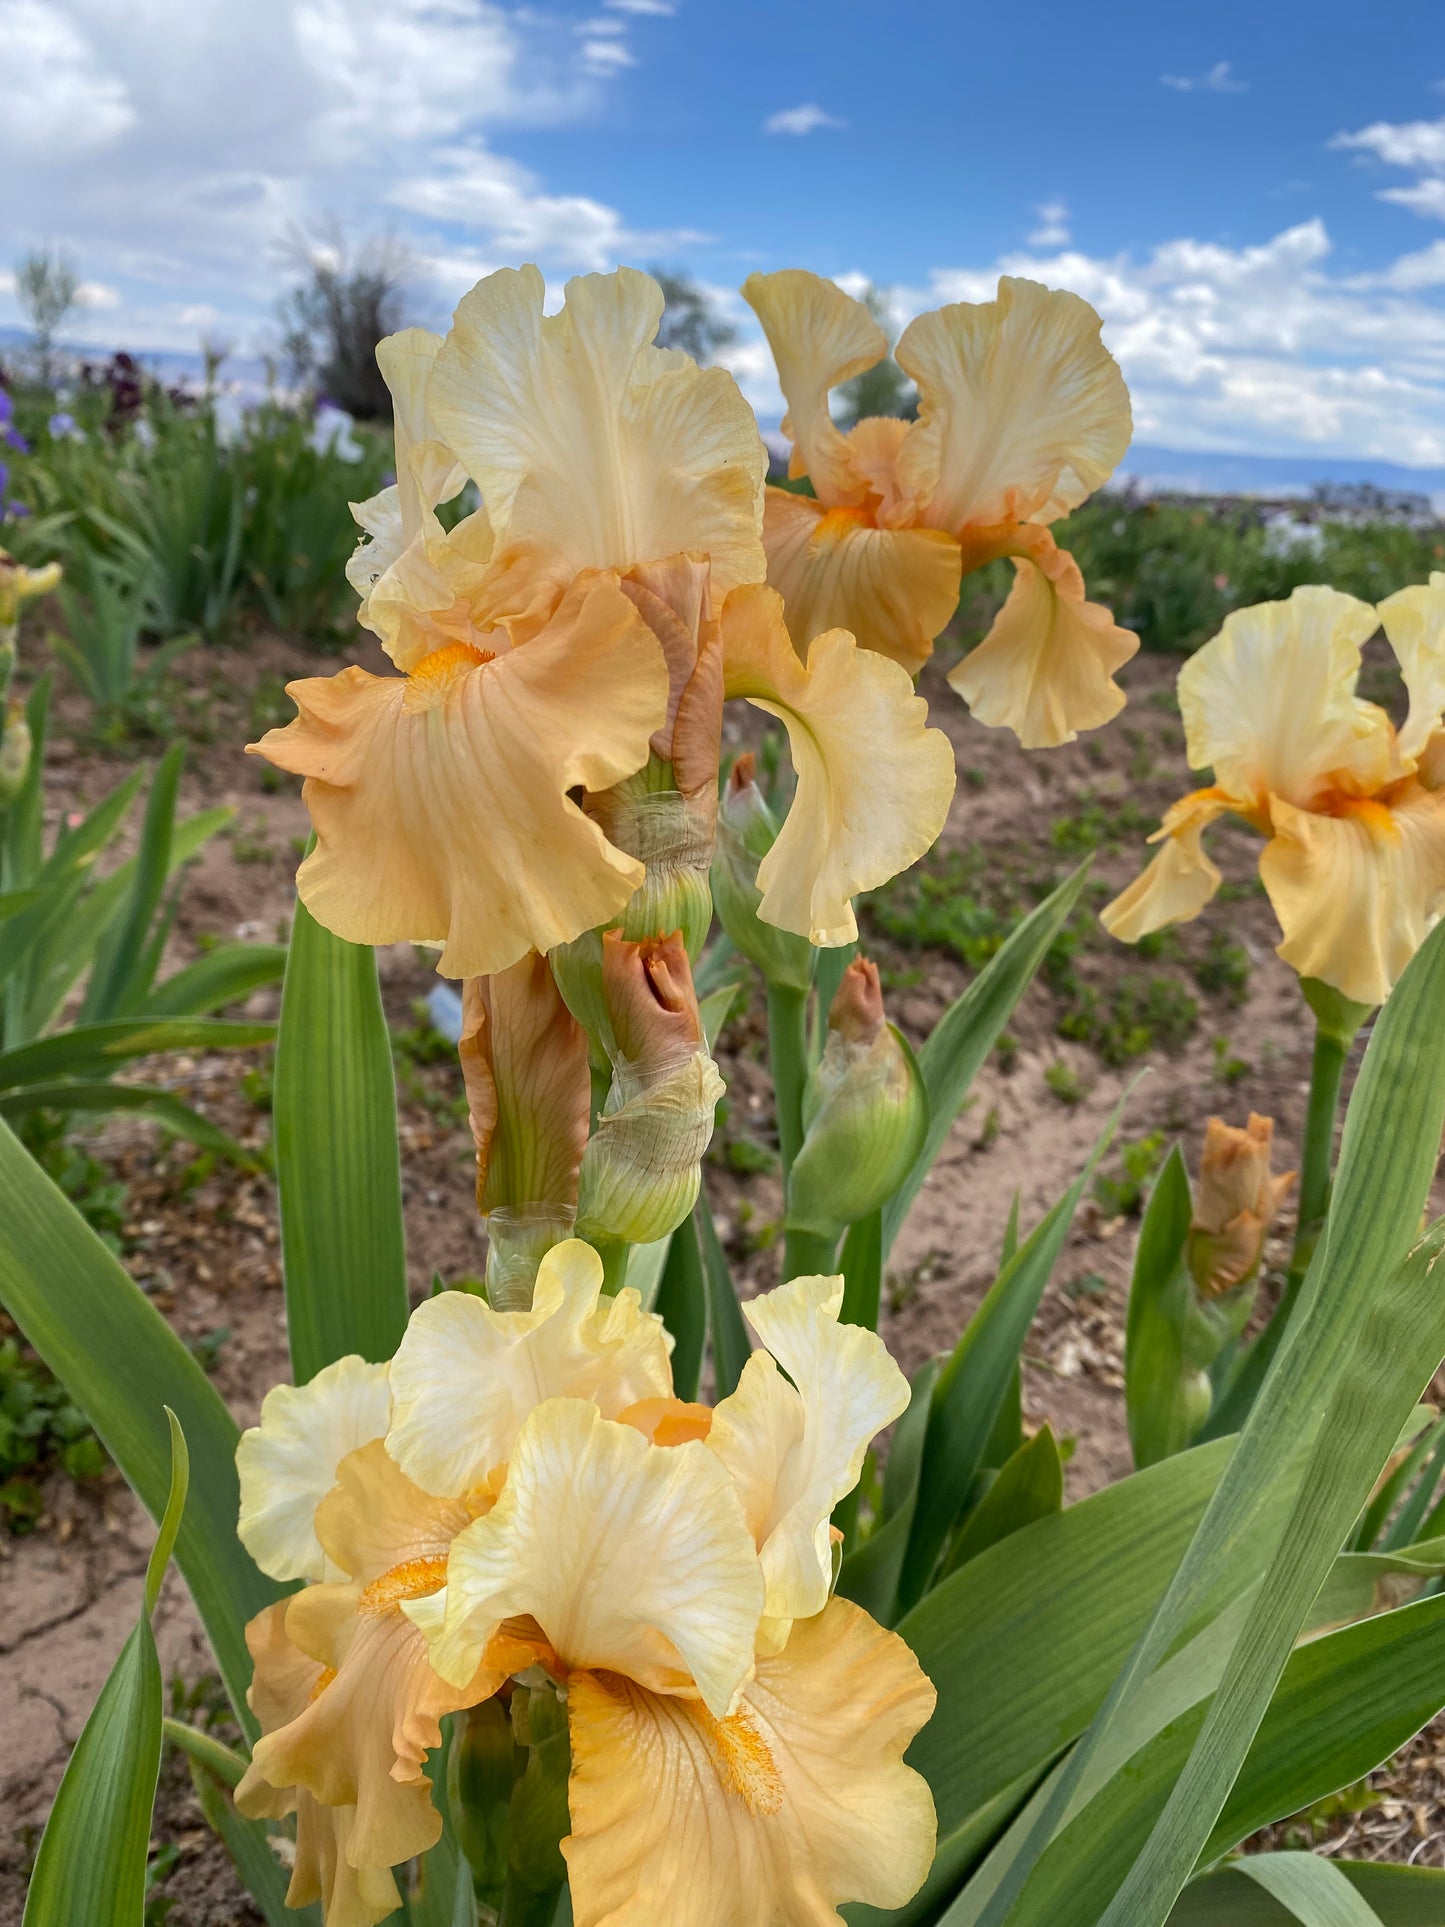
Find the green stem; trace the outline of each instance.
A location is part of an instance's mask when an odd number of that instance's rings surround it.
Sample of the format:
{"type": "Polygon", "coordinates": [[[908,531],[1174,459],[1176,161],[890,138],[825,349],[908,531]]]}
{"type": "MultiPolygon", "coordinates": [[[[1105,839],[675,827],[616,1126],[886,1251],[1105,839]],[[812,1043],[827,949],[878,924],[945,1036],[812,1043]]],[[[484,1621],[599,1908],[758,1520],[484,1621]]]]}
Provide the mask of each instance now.
{"type": "Polygon", "coordinates": [[[819,1233],[805,1230],[785,1229],[783,1281],[802,1276],[832,1275],[836,1270],[837,1239],[819,1233]]]}
{"type": "Polygon", "coordinates": [[[766,986],[771,1068],[774,1085],[776,1116],[782,1166],[785,1183],[803,1139],[802,1101],[809,1065],[806,1023],[807,991],[770,981],[766,986]]]}
{"type": "Polygon", "coordinates": [[[626,1283],[630,1247],[621,1240],[599,1240],[594,1245],[603,1263],[603,1292],[613,1297],[626,1283]]]}

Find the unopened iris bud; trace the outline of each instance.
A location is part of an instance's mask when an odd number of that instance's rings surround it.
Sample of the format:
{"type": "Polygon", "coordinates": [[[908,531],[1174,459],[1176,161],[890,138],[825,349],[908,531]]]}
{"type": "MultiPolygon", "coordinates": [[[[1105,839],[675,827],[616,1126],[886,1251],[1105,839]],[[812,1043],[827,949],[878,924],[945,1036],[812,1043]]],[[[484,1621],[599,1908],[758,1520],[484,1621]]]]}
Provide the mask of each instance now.
{"type": "Polygon", "coordinates": [[[488,1295],[499,1310],[529,1307],[538,1264],[551,1246],[571,1235],[591,1107],[586,1038],[560,995],[546,959],[532,953],[504,972],[466,982],[463,995],[463,1026],[459,1049],[477,1158],[477,1201],[489,1224],[488,1295]]]}
{"type": "Polygon", "coordinates": [[[716,849],[712,870],[712,895],[719,919],[732,944],[760,968],[770,982],[806,991],[812,979],[812,947],[804,938],[761,920],[757,912],[762,898],[756,882],[758,866],[776,840],[779,828],[755,779],[755,756],[746,751],[733,763],[719,812],[716,849]]]}
{"type": "Polygon", "coordinates": [[[829,1012],[827,1038],[822,1059],[809,1078],[803,1101],[804,1140],[788,1181],[787,1228],[832,1237],[888,1200],[903,1182],[922,1150],[928,1122],[927,1099],[919,1067],[904,1037],[885,1020],[877,968],[867,960],[855,959],[847,968],[829,1012]]]}
{"type": "Polygon", "coordinates": [[[61,565],[55,561],[36,571],[18,563],[5,551],[0,550],[0,640],[18,624],[21,609],[26,602],[48,593],[56,587],[61,578],[61,565]]]}
{"type": "Polygon", "coordinates": [[[23,708],[18,702],[11,701],[0,718],[0,808],[7,806],[18,797],[26,782],[33,751],[32,737],[23,708]]]}
{"type": "Polygon", "coordinates": [[[1246,1128],[1233,1127],[1214,1116],[1208,1120],[1187,1247],[1188,1266],[1198,1290],[1205,1298],[1216,1298],[1253,1278],[1260,1265],[1265,1238],[1296,1173],[1271,1174],[1273,1119],[1251,1113],[1246,1128]]]}
{"type": "Polygon", "coordinates": [[[480,1895],[495,1908],[499,1905],[507,1874],[510,1833],[510,1805],[518,1781],[527,1763],[527,1754],[515,1739],[509,1708],[495,1697],[456,1715],[447,1756],[448,1802],[453,1828],[480,1895]]]}
{"type": "Polygon", "coordinates": [[[610,931],[603,938],[603,981],[614,1051],[612,1086],[582,1161],[576,1232],[598,1245],[651,1243],[673,1230],[694,1205],[700,1188],[700,1161],[712,1136],[714,1108],[725,1087],[707,1051],[687,953],[681,934],[633,943],[610,931]]]}

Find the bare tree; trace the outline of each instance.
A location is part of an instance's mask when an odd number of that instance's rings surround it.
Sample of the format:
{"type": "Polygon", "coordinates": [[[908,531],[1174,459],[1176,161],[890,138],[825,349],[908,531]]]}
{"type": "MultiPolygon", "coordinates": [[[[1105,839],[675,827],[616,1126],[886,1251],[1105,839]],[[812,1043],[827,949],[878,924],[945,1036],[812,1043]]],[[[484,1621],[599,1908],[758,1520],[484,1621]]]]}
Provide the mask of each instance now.
{"type": "MultiPolygon", "coordinates": [[[[917,394],[911,382],[891,355],[844,384],[838,392],[842,403],[840,422],[847,429],[866,417],[888,416],[911,419],[917,415],[917,394]]],[[[887,292],[870,284],[863,292],[861,299],[892,343],[894,337],[892,311],[887,292]]]]}
{"type": "Polygon", "coordinates": [[[318,234],[293,233],[286,255],[303,277],[280,301],[283,349],[295,380],[312,384],[336,404],[360,419],[385,419],[391,412],[390,396],[375,360],[378,342],[404,325],[409,288],[416,271],[415,258],[402,240],[389,233],[352,246],[334,221],[318,234]]]}
{"type": "Polygon", "coordinates": [[[21,259],[14,274],[17,299],[31,326],[38,378],[46,387],[54,386],[54,341],[61,323],[76,304],[80,289],[79,279],[69,258],[60,249],[33,250],[21,259]]]}
{"type": "Polygon", "coordinates": [[[683,350],[700,364],[706,364],[717,352],[736,338],[736,330],[718,311],[703,289],[689,276],[654,264],[647,270],[663,291],[665,306],[656,339],[658,346],[683,350]]]}

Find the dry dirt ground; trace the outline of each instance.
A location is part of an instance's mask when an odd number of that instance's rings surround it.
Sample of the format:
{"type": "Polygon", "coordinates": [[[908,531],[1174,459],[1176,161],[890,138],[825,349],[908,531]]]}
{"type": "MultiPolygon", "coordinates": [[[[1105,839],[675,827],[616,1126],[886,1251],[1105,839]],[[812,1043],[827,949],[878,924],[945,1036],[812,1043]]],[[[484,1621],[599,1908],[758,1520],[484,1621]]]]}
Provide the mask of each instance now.
{"type": "MultiPolygon", "coordinates": [[[[905,1371],[951,1343],[992,1278],[1014,1191],[1026,1228],[1066,1189],[1125,1090],[1124,1140],[1181,1135],[1192,1166],[1211,1111],[1242,1124],[1251,1108],[1275,1117],[1280,1169],[1295,1164],[1306,1094],[1308,1037],[1293,976],[1273,955],[1273,918],[1253,879],[1254,839],[1221,825],[1213,849],[1232,887],[1201,922],[1146,961],[1094,934],[1083,941],[1063,989],[1038,982],[1018,1009],[1007,1048],[991,1057],[890,1259],[883,1330],[905,1371]],[[1173,984],[1174,1023],[1127,1063],[1108,1064],[1088,1040],[1060,1038],[1058,1024],[1081,1010],[1116,1009],[1124,981],[1173,984]]],[[[0,1927],[20,1921],[26,1869],[68,1750],[136,1612],[150,1530],[114,1472],[81,1487],[54,1473],[36,1530],[0,1540],[0,1927]]],[[[1124,672],[1130,706],[1108,730],[1053,754],[1020,752],[1010,737],[972,725],[934,665],[922,685],[958,753],[960,788],[936,865],[987,902],[1022,903],[1092,850],[1099,902],[1134,873],[1146,828],[1189,783],[1172,689],[1176,661],[1142,655],[1124,672]]],[[[215,1382],[242,1424],[253,1420],[263,1391],[287,1372],[274,1191],[267,1177],[216,1164],[130,1120],[91,1134],[92,1151],[126,1188],[121,1238],[126,1266],[187,1340],[208,1341],[215,1382]]],[[[182,794],[187,809],[225,802],[237,814],[188,875],[173,947],[180,963],[209,937],[284,938],[305,818],[296,784],[241,753],[241,743],[290,714],[283,680],[333,666],[274,637],[204,652],[186,661],[179,713],[193,742],[182,794]]],[[[1024,1394],[1030,1423],[1050,1422],[1071,1445],[1070,1496],[1077,1498],[1131,1469],[1122,1415],[1122,1339],[1133,1224],[1113,1199],[1085,1204],[1027,1346],[1024,1394]]],[[[471,1151],[455,1064],[418,1025],[414,1007],[434,979],[424,958],[402,945],[381,954],[384,996],[397,1029],[406,1210],[412,1290],[482,1270],[485,1246],[473,1205],[471,1151]]],[[[780,1196],[765,1129],[767,1083],[760,997],[731,1021],[721,1053],[730,1099],[707,1175],[721,1232],[750,1291],[773,1280],[780,1196]]],[[[1428,1734],[1380,1780],[1383,1800],[1343,1814],[1329,1847],[1445,1865],[1437,1739],[1428,1734]]],[[[254,1921],[174,1759],[166,1766],[155,1834],[175,1864],[162,1885],[172,1927],[254,1921]]],[[[919,1039],[972,975],[953,951],[911,943],[893,897],[893,937],[868,922],[866,944],[884,968],[892,1015],[919,1039]]],[[[266,1053],[161,1062],[150,1070],[243,1141],[263,1148],[268,1134],[266,1053]]],[[[56,813],[92,801],[157,744],[103,751],[85,740],[85,706],[62,694],[47,789],[56,813]]],[[[183,1590],[170,1579],[159,1619],[161,1653],[175,1693],[209,1705],[205,1646],[183,1590]]],[[[261,992],[245,1014],[272,1015],[276,993],[261,992]]],[[[1275,1260],[1287,1249],[1287,1221],[1270,1247],[1275,1260]]]]}

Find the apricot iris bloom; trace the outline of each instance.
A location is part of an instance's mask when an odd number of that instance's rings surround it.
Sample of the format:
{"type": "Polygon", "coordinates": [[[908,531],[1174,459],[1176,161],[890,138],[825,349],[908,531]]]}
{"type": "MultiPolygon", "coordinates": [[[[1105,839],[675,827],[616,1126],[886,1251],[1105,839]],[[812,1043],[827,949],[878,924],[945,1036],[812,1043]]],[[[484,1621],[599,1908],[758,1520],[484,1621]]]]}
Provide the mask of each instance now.
{"type": "Polygon", "coordinates": [[[1086,598],[1077,564],[1056,546],[1048,528],[1100,486],[1126,452],[1132,430],[1128,394],[1116,364],[1099,341],[1100,318],[1079,296],[1004,276],[994,302],[953,304],[914,319],[897,343],[896,360],[918,387],[918,421],[869,417],[844,434],[829,416],[828,393],[888,354],[887,339],[865,306],[816,274],[787,270],[749,278],[742,291],[765,327],[789,410],[782,426],[794,445],[789,475],[810,481],[815,500],[774,487],[767,492],[765,531],[769,580],[784,596],[790,632],[801,651],[816,634],[838,627],[916,673],[957,604],[960,576],[1005,555],[1013,560],[1015,584],[989,635],[949,677],[981,722],[1013,729],[1025,747],[1055,746],[1109,720],[1124,704],[1111,675],[1137,649],[1137,639],[1086,598]]]}
{"type": "Polygon", "coordinates": [[[1202,834],[1218,817],[1234,813],[1266,837],[1259,872],[1284,934],[1277,951],[1302,977],[1320,980],[1361,1005],[1383,1002],[1445,903],[1445,575],[1435,572],[1428,583],[1401,590],[1376,608],[1328,587],[1300,587],[1289,599],[1238,610],[1180,672],[1178,687],[1190,766],[1212,772],[1213,782],[1172,805],[1152,840],[1162,846],[1146,870],[1102,913],[1106,929],[1126,942],[1198,915],[1220,887],[1221,873],[1203,849],[1202,834]],[[1380,707],[1357,696],[1362,644],[1382,625],[1401,667],[1410,709],[1398,732],[1380,707]]]}
{"type": "MultiPolygon", "coordinates": [[[[605,798],[657,754],[670,760],[678,790],[713,805],[726,648],[717,643],[733,596],[757,593],[763,580],[762,489],[766,458],[753,417],[730,375],[651,344],[663,310],[657,284],[634,269],[572,281],[561,313],[544,315],[542,276],[532,268],[492,274],[463,299],[447,338],[409,329],[377,351],[395,402],[397,483],[355,510],[367,533],[348,574],[362,596],[360,615],[403,674],[379,677],[357,667],[290,685],[300,716],[252,748],[303,779],[317,843],[297,874],[302,901],[326,927],[354,942],[437,941],[445,975],[485,977],[617,920],[645,879],[644,860],[627,849],[605,798]],[[471,478],[483,503],[447,532],[436,510],[471,478]]],[[[865,783],[867,808],[810,807],[805,852],[769,895],[764,915],[819,942],[848,941],[854,926],[838,891],[870,887],[922,853],[940,830],[952,785],[952,759],[941,733],[926,733],[907,678],[858,653],[849,638],[820,642],[809,674],[754,647],[735,691],[785,717],[811,796],[844,798],[865,783]],[[880,783],[873,750],[892,741],[888,783],[880,783]]]]}
{"type": "Polygon", "coordinates": [[[239,1798],[249,1813],[298,1815],[297,1900],[327,1898],[327,1927],[372,1927],[395,1902],[388,1869],[431,1844],[440,1828],[422,1769],[443,1713],[485,1699],[518,1674],[564,1685],[571,1740],[569,1883],[577,1927],[822,1926],[846,1900],[896,1908],[919,1887],[933,1856],[935,1820],[927,1785],[902,1759],[935,1698],[904,1642],[832,1592],[831,1510],[856,1481],[868,1440],[905,1407],[908,1388],[876,1334],[840,1324],[841,1279],[799,1278],[744,1307],[763,1344],[715,1412],[674,1397],[663,1324],[628,1290],[603,1298],[600,1259],[575,1239],[543,1257],[531,1310],[501,1313],[467,1293],[445,1292],[419,1306],[390,1369],[344,1360],[302,1390],[274,1392],[242,1447],[243,1536],[266,1571],[310,1583],[253,1622],[254,1702],[266,1728],[239,1798]]]}

